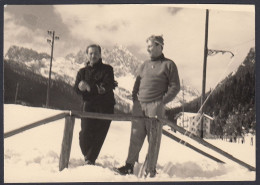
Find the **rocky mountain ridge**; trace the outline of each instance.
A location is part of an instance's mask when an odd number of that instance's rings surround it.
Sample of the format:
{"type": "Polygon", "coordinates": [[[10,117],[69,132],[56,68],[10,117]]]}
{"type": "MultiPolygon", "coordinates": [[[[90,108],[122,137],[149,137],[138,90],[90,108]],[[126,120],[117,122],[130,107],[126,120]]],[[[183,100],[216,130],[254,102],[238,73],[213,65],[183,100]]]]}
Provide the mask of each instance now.
{"type": "MultiPolygon", "coordinates": [[[[103,62],[111,65],[114,69],[115,79],[119,82],[118,87],[115,91],[117,101],[119,101],[124,104],[130,109],[132,101],[131,100],[131,93],[133,85],[135,80],[136,72],[138,67],[143,61],[138,59],[126,48],[122,46],[116,45],[112,49],[102,48],[102,56],[103,62]]],[[[65,82],[73,86],[75,81],[76,74],[80,68],[84,67],[87,60],[85,52],[82,49],[75,54],[73,53],[69,54],[64,57],[54,58],[52,62],[52,72],[51,76],[53,80],[60,80],[65,82]]],[[[27,67],[36,73],[48,78],[49,72],[50,57],[46,53],[45,55],[41,54],[41,57],[33,57],[29,54],[33,52],[35,56],[36,56],[38,52],[22,47],[12,46],[9,50],[5,56],[6,58],[24,63],[27,67]]],[[[188,86],[184,86],[173,102],[166,105],[170,108],[180,106],[183,100],[183,90],[184,94],[185,102],[188,102],[199,96],[199,92],[195,89],[188,86]]]]}

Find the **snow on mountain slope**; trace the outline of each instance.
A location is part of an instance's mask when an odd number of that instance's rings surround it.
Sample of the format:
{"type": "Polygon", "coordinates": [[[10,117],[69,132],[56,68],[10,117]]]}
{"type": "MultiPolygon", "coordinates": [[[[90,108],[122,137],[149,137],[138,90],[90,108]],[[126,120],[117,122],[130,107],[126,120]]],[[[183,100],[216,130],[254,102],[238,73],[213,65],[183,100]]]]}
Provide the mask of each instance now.
{"type": "MultiPolygon", "coordinates": [[[[255,46],[254,41],[253,41],[246,43],[242,45],[239,45],[234,48],[234,57],[232,62],[229,67],[230,69],[231,71],[232,69],[232,74],[235,74],[240,65],[243,65],[243,62],[244,60],[247,56],[249,52],[249,49],[247,48],[254,48],[255,46]]],[[[256,60],[251,61],[253,62],[256,60]]]]}
{"type": "MultiPolygon", "coordinates": [[[[111,49],[102,48],[102,58],[103,62],[109,64],[113,67],[115,76],[115,80],[117,80],[119,88],[116,89],[115,92],[117,96],[117,101],[123,104],[128,104],[130,107],[132,103],[131,98],[131,94],[135,79],[136,74],[138,67],[143,61],[138,59],[126,48],[120,45],[116,45],[111,49]]],[[[84,67],[86,58],[85,52],[80,50],[77,54],[70,54],[65,57],[54,58],[52,62],[52,73],[51,77],[55,80],[61,80],[73,86],[74,84],[77,73],[80,68],[84,67]]],[[[47,78],[49,77],[50,61],[45,59],[45,58],[40,61],[29,61],[24,64],[29,68],[34,70],[34,72],[39,74],[47,78]]],[[[184,87],[185,101],[187,102],[193,100],[199,96],[199,92],[191,87],[186,86],[184,87]]],[[[181,105],[182,97],[182,89],[173,102],[167,103],[167,107],[171,108],[176,107],[181,105]]]]}

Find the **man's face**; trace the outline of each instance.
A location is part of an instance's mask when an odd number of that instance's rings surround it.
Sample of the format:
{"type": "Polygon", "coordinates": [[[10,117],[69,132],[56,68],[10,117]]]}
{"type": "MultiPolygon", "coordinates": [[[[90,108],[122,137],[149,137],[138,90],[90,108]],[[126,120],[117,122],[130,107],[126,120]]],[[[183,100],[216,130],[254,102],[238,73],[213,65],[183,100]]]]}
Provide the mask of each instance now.
{"type": "Polygon", "coordinates": [[[87,55],[90,62],[91,67],[92,66],[98,62],[101,57],[101,53],[99,51],[97,47],[90,47],[88,50],[88,51],[87,55]]]}
{"type": "Polygon", "coordinates": [[[150,40],[148,40],[147,43],[147,50],[151,58],[159,57],[162,53],[162,47],[159,45],[158,45],[154,42],[150,40]]]}

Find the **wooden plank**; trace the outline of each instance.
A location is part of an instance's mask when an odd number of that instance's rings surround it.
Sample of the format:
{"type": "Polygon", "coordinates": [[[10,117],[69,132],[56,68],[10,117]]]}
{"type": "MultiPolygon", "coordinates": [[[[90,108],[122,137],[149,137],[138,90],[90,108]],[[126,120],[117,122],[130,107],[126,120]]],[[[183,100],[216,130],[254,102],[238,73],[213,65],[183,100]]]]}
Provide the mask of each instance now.
{"type": "Polygon", "coordinates": [[[79,118],[89,118],[104,119],[118,121],[130,121],[138,119],[150,119],[148,118],[135,116],[124,114],[107,114],[101,113],[87,112],[73,111],[72,110],[71,115],[76,117],[79,118]]]}
{"type": "Polygon", "coordinates": [[[217,158],[201,150],[190,144],[189,143],[182,140],[169,132],[163,129],[162,133],[166,136],[174,140],[179,143],[188,147],[189,148],[190,148],[195,151],[213,160],[220,163],[224,163],[224,162],[217,158]]]}
{"type": "Polygon", "coordinates": [[[178,126],[170,121],[166,119],[158,119],[162,122],[168,125],[174,129],[187,136],[191,138],[201,144],[221,154],[231,160],[245,167],[251,171],[256,171],[256,168],[234,157],[226,152],[211,144],[197,136],[190,132],[186,130],[181,127],[178,126]]]}
{"type": "Polygon", "coordinates": [[[66,116],[65,119],[64,133],[63,138],[61,150],[59,164],[59,171],[61,171],[65,168],[68,168],[69,160],[71,151],[71,147],[73,135],[73,133],[75,122],[75,117],[71,116],[66,116]]]}
{"type": "Polygon", "coordinates": [[[162,138],[157,136],[160,131],[162,125],[158,124],[158,120],[156,119],[150,119],[147,121],[150,121],[149,140],[148,151],[144,162],[138,174],[138,178],[141,178],[144,174],[146,178],[155,168],[159,152],[159,146],[162,138]]]}
{"type": "Polygon", "coordinates": [[[65,112],[62,113],[58,114],[44,119],[39,121],[34,122],[30,124],[24,126],[13,130],[8,132],[4,133],[4,138],[7,138],[20,133],[33,128],[37,127],[41,125],[55,121],[56,121],[63,118],[67,115],[69,114],[65,112]]]}
{"type": "Polygon", "coordinates": [[[140,169],[137,176],[139,178],[143,177],[145,174],[145,170],[147,167],[147,156],[148,158],[147,154],[145,160],[140,169]]]}
{"type": "Polygon", "coordinates": [[[159,128],[158,127],[159,124],[155,124],[159,122],[155,119],[150,119],[149,122],[150,120],[149,140],[149,144],[147,156],[147,163],[145,167],[146,175],[150,174],[152,171],[154,167],[153,164],[155,163],[156,155],[157,155],[159,151],[156,151],[156,147],[157,149],[159,142],[158,144],[157,135],[156,137],[159,128]]]}

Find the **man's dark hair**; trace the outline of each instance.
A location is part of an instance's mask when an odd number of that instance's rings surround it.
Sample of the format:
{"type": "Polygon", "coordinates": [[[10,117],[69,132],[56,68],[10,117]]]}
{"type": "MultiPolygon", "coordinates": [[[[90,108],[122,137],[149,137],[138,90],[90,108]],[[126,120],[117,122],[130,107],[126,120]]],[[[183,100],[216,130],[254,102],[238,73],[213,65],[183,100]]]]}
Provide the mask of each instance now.
{"type": "Polygon", "coordinates": [[[98,49],[101,54],[101,47],[99,45],[95,44],[92,44],[88,46],[86,50],[87,55],[88,53],[89,48],[93,48],[93,47],[98,49]]]}

